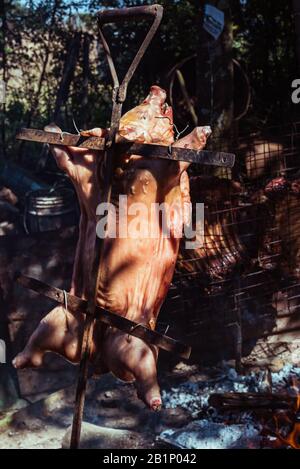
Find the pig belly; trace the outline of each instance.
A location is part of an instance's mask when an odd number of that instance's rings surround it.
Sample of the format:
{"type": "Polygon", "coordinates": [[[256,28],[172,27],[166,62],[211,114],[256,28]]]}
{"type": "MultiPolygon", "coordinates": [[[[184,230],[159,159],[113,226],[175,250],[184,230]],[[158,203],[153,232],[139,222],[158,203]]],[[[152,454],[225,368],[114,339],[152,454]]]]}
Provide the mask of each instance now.
{"type": "Polygon", "coordinates": [[[162,237],[158,239],[123,239],[107,240],[105,247],[97,298],[98,305],[112,311],[138,323],[146,324],[153,329],[159,311],[166,295],[174,272],[179,246],[179,240],[171,241],[162,237]]]}

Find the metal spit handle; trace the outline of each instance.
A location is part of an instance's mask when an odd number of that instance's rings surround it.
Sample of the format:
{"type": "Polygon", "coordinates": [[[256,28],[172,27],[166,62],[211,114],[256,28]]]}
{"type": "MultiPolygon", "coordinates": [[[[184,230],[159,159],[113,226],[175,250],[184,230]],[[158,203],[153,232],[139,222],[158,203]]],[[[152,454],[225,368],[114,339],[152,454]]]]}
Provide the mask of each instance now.
{"type": "Polygon", "coordinates": [[[113,99],[115,101],[124,102],[126,98],[127,88],[130,81],[145,52],[152,40],[159,26],[163,16],[163,6],[155,4],[150,6],[133,7],[122,9],[114,9],[103,11],[97,13],[100,36],[106,56],[111,74],[115,92],[113,99]],[[144,40],[134,58],[121,84],[119,83],[119,79],[111,53],[109,46],[105,38],[102,28],[105,24],[140,19],[152,19],[154,20],[144,40]]]}
{"type": "Polygon", "coordinates": [[[150,5],[126,8],[106,10],[98,13],[98,19],[101,24],[105,24],[123,21],[125,21],[128,19],[147,19],[153,17],[162,16],[163,12],[163,6],[156,4],[150,5]]]}

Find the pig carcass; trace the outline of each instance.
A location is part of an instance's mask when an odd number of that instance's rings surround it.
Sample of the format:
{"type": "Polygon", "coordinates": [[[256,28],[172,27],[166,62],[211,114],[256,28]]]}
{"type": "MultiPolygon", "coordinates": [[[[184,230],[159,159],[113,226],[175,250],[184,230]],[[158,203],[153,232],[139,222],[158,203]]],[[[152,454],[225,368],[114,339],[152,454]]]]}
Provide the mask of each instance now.
{"type": "MultiPolygon", "coordinates": [[[[112,192],[112,202],[118,209],[118,196],[126,194],[128,206],[127,222],[135,221],[144,226],[155,225],[157,236],[146,236],[142,229],[137,236],[107,237],[104,242],[102,266],[97,296],[97,305],[154,329],[159,311],[168,291],[176,263],[183,226],[189,214],[189,179],[186,171],[188,163],[146,158],[135,155],[121,155],[115,165],[112,192]],[[161,217],[148,219],[152,203],[165,203],[167,208],[163,216],[169,229],[169,237],[163,231],[161,217]],[[134,218],[130,212],[135,203],[142,203],[148,210],[139,212],[134,218]]],[[[72,181],[77,193],[81,210],[80,227],[72,280],[71,294],[87,298],[89,274],[93,257],[96,233],[96,210],[101,198],[102,165],[103,155],[99,152],[84,149],[53,146],[52,152],[60,168],[66,172],[72,181]],[[95,171],[100,158],[100,176],[95,171]]],[[[139,397],[153,410],[160,408],[161,400],[157,379],[156,364],[158,352],[157,348],[112,327],[105,327],[98,322],[95,326],[91,354],[91,360],[99,372],[111,371],[119,378],[128,382],[135,381],[139,397]]],[[[205,128],[197,128],[187,136],[174,143],[172,110],[166,103],[166,92],[157,86],[152,86],[149,95],[141,104],[124,115],[121,120],[118,137],[142,143],[170,145],[199,150],[205,146],[209,130],[205,128]]],[[[33,334],[24,350],[14,359],[14,367],[40,366],[46,351],[56,352],[75,364],[79,362],[84,318],[80,312],[72,314],[63,307],[56,307],[43,319],[33,334]]],[[[107,130],[94,129],[83,134],[87,135],[104,136],[107,130]]],[[[117,233],[122,224],[117,210],[117,233]]],[[[47,130],[60,131],[57,127],[49,126],[47,130]]]]}

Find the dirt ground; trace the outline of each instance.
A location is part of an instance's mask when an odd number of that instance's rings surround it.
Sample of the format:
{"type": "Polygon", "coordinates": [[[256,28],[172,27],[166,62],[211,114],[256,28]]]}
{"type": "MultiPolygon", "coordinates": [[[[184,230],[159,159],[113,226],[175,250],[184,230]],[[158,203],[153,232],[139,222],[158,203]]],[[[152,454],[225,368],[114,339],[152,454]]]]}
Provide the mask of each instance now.
{"type": "MultiPolygon", "coordinates": [[[[72,421],[77,370],[59,357],[49,353],[41,370],[19,370],[17,376],[22,399],[14,403],[13,409],[0,413],[0,448],[14,449],[41,448],[61,448],[63,438],[72,421]]],[[[70,232],[57,237],[41,237],[34,239],[20,237],[13,243],[4,243],[0,248],[0,283],[4,296],[3,310],[8,321],[11,344],[11,357],[22,350],[33,330],[40,320],[53,305],[45,299],[18,286],[12,282],[14,272],[20,270],[25,274],[42,280],[50,284],[67,289],[71,275],[75,243],[74,233],[70,232]]],[[[97,379],[90,379],[85,409],[84,420],[89,423],[110,428],[139,432],[141,436],[141,447],[150,448],[160,444],[155,440],[159,434],[166,429],[183,427],[198,417],[186,408],[179,407],[175,409],[167,408],[156,414],[146,409],[144,404],[136,398],[134,386],[122,383],[109,374],[97,379]]],[[[269,343],[260,339],[251,355],[243,359],[250,369],[280,369],[293,358],[295,362],[300,363],[300,343],[294,344],[269,343]]],[[[219,373],[217,365],[202,370],[200,366],[180,364],[176,366],[173,357],[167,354],[160,361],[159,367],[160,373],[159,379],[163,392],[182,382],[211,381],[219,373]]],[[[177,338],[181,336],[171,330],[169,334],[177,338]]]]}
{"type": "MultiPolygon", "coordinates": [[[[198,365],[190,365],[180,362],[170,371],[164,362],[159,365],[159,379],[163,400],[169,400],[173,393],[178,402],[174,408],[165,405],[159,413],[152,413],[136,396],[134,385],[123,383],[110,374],[105,375],[100,378],[89,378],[84,416],[85,422],[109,429],[116,429],[125,430],[138,434],[138,440],[135,438],[126,440],[126,448],[144,448],[148,449],[166,447],[158,438],[161,433],[169,429],[180,429],[188,425],[192,422],[204,418],[204,413],[201,402],[205,399],[205,386],[219,386],[227,380],[232,380],[234,386],[240,386],[249,379],[255,382],[261,381],[264,373],[268,376],[269,367],[263,371],[260,362],[257,367],[247,364],[244,375],[238,375],[234,370],[234,362],[223,362],[218,365],[202,368],[198,365]],[[192,394],[193,400],[189,401],[192,394]]],[[[18,410],[0,414],[0,448],[15,449],[60,449],[65,435],[72,422],[77,371],[74,367],[73,384],[55,392],[38,394],[33,394],[15,403],[15,407],[24,407],[18,410]]],[[[284,352],[277,359],[277,364],[272,366],[272,370],[275,375],[280,377],[286,364],[284,352]]],[[[97,441],[96,447],[106,449],[117,443],[105,439],[101,442],[97,441]]],[[[29,378],[33,372],[29,370],[23,370],[24,374],[28,373],[29,378]]],[[[290,351],[286,351],[286,357],[290,356],[290,351]]],[[[89,446],[94,448],[94,442],[89,446]]]]}
{"type": "MultiPolygon", "coordinates": [[[[111,428],[140,432],[142,436],[142,447],[151,448],[160,444],[155,441],[158,434],[169,427],[176,428],[187,424],[191,418],[188,411],[179,409],[164,409],[160,412],[154,413],[146,408],[142,402],[137,399],[133,384],[124,384],[111,375],[107,375],[97,379],[90,379],[87,392],[84,420],[90,423],[111,428]]],[[[15,449],[59,449],[62,445],[62,441],[67,429],[71,425],[75,392],[75,385],[72,385],[32,404],[12,414],[8,413],[0,415],[0,448],[15,449]]],[[[184,373],[180,367],[172,375],[172,380],[168,372],[160,381],[163,389],[173,383],[183,381],[196,373],[194,367],[186,367],[184,373]]]]}

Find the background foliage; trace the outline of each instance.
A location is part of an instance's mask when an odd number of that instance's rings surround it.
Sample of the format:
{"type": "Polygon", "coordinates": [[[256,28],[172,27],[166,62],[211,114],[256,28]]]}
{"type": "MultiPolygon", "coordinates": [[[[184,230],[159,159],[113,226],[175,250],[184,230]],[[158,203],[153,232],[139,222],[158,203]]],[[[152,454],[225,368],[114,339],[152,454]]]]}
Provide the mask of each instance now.
{"type": "MultiPolygon", "coordinates": [[[[40,128],[55,117],[65,130],[73,130],[72,118],[80,128],[107,124],[110,112],[110,79],[104,58],[98,41],[95,14],[100,8],[154,3],[146,0],[140,1],[51,0],[39,1],[1,0],[1,74],[7,85],[7,101],[2,113],[2,136],[5,141],[3,148],[9,158],[18,159],[23,151],[13,139],[17,128],[29,124],[33,127],[40,128]],[[57,104],[57,95],[75,36],[78,45],[76,66],[66,98],[57,104]]],[[[234,55],[243,65],[248,75],[252,90],[251,108],[243,123],[255,126],[269,125],[296,116],[297,108],[291,104],[291,82],[297,75],[295,52],[294,22],[291,2],[275,2],[271,0],[230,0],[234,25],[234,55]]],[[[145,57],[131,86],[126,107],[131,106],[144,96],[150,84],[157,83],[163,85],[166,74],[177,62],[197,51],[200,18],[199,11],[204,2],[196,0],[159,0],[165,8],[164,20],[158,35],[145,57]]],[[[141,22],[134,27],[111,28],[107,34],[120,70],[124,72],[134,50],[144,34],[144,26],[141,22]]]]}

